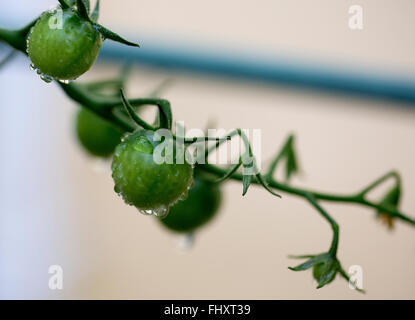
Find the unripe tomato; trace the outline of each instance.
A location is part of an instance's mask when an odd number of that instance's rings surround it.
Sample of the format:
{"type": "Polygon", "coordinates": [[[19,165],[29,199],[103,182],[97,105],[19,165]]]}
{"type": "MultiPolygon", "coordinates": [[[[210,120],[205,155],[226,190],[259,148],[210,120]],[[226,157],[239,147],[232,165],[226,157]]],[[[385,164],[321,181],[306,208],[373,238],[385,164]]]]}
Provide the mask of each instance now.
{"type": "Polygon", "coordinates": [[[121,141],[123,131],[106,120],[101,118],[87,109],[83,108],[78,111],[76,119],[76,131],[79,141],[86,150],[93,155],[101,157],[108,157],[113,153],[116,147],[121,141]]]}
{"type": "Polygon", "coordinates": [[[33,67],[41,74],[48,78],[52,77],[60,80],[72,80],[77,78],[90,69],[98,56],[103,40],[101,35],[91,23],[82,19],[76,12],[71,9],[64,9],[66,10],[50,11],[44,12],[31,30],[28,39],[28,44],[27,51],[33,67]]]}
{"type": "Polygon", "coordinates": [[[180,232],[191,232],[204,225],[210,221],[216,214],[220,205],[221,199],[221,192],[218,185],[204,178],[200,174],[195,176],[194,185],[190,190],[188,196],[185,200],[180,201],[171,208],[168,216],[163,219],[159,219],[162,225],[173,231],[180,232]]]}
{"type": "Polygon", "coordinates": [[[320,283],[320,282],[324,276],[330,273],[330,276],[327,282],[327,284],[331,282],[335,279],[336,273],[337,272],[330,272],[334,267],[333,263],[335,262],[331,261],[332,260],[327,260],[322,262],[318,263],[313,266],[313,276],[316,281],[320,283]]]}
{"type": "Polygon", "coordinates": [[[136,206],[143,214],[150,214],[162,217],[168,213],[169,208],[182,198],[186,196],[193,183],[193,167],[185,161],[183,164],[176,163],[175,158],[173,163],[157,163],[153,157],[153,150],[162,142],[154,141],[154,132],[147,130],[139,130],[131,134],[128,134],[120,144],[116,147],[113,159],[112,168],[112,174],[115,184],[114,190],[122,197],[127,204],[136,206]]]}

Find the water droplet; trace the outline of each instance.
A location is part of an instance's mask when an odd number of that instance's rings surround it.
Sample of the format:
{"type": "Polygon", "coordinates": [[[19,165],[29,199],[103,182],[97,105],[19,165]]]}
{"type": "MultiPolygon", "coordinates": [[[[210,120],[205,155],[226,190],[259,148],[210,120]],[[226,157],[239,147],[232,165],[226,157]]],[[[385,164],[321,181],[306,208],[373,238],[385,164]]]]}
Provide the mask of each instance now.
{"type": "Polygon", "coordinates": [[[147,210],[143,210],[141,209],[138,211],[144,215],[153,215],[153,210],[149,209],[147,210]]]}
{"type": "Polygon", "coordinates": [[[162,206],[161,207],[152,209],[139,209],[139,212],[145,215],[153,215],[159,218],[163,218],[167,216],[169,211],[168,207],[162,206]]]}
{"type": "Polygon", "coordinates": [[[64,84],[69,84],[70,82],[70,80],[60,80],[62,79],[58,80],[60,82],[64,84]]]}
{"type": "Polygon", "coordinates": [[[188,197],[188,191],[189,189],[186,190],[186,191],[182,193],[182,194],[179,198],[180,201],[183,201],[187,199],[188,197]]]}
{"type": "Polygon", "coordinates": [[[33,63],[31,64],[30,65],[30,69],[33,71],[37,70],[36,69],[35,65],[33,63]]]}
{"type": "Polygon", "coordinates": [[[110,166],[111,162],[108,159],[96,157],[92,159],[92,170],[98,174],[107,173],[110,168],[110,166]]]}
{"type": "Polygon", "coordinates": [[[167,207],[163,206],[160,207],[154,210],[154,215],[160,218],[163,218],[167,216],[169,211],[169,209],[167,207]]]}
{"type": "Polygon", "coordinates": [[[49,83],[53,81],[53,78],[47,75],[43,74],[42,75],[41,73],[40,78],[47,83],[49,83]]]}
{"type": "Polygon", "coordinates": [[[189,232],[181,236],[178,243],[177,247],[182,251],[187,251],[191,249],[194,245],[195,241],[195,237],[193,232],[189,232]]]}

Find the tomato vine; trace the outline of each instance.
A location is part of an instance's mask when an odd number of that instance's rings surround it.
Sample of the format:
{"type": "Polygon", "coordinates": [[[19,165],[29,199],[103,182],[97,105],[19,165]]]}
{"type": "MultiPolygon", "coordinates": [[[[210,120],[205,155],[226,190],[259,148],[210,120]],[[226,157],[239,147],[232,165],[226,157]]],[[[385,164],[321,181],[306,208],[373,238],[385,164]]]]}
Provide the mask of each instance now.
{"type": "MultiPolygon", "coordinates": [[[[275,191],[297,196],[308,202],[328,223],[331,227],[333,235],[329,249],[322,254],[295,256],[294,258],[309,259],[305,262],[290,269],[296,271],[300,271],[313,268],[313,275],[318,282],[319,288],[331,282],[337,274],[349,281],[349,277],[342,267],[337,258],[337,254],[339,239],[339,225],[323,207],[320,202],[336,202],[360,205],[371,209],[391,220],[397,219],[415,226],[415,220],[401,212],[398,207],[401,191],[401,177],[396,171],[389,172],[384,175],[359,191],[344,195],[314,191],[290,185],[290,179],[298,170],[297,158],[294,146],[296,138],[291,134],[287,139],[264,175],[259,172],[252,174],[244,174],[244,169],[256,166],[250,144],[242,130],[238,129],[221,138],[213,137],[204,137],[186,138],[173,135],[174,139],[181,140],[186,144],[213,140],[217,143],[204,154],[206,160],[210,152],[216,149],[223,143],[235,137],[241,138],[245,146],[245,154],[241,155],[237,164],[233,165],[226,169],[210,164],[206,161],[196,164],[198,172],[204,172],[217,177],[216,184],[229,179],[242,182],[244,196],[250,185],[260,185],[274,195],[280,197],[275,191]],[[389,179],[393,179],[395,183],[389,192],[378,202],[367,199],[368,193],[389,179]],[[275,172],[283,161],[285,165],[285,181],[280,181],[275,178],[275,172]],[[242,173],[238,171],[242,167],[242,173]]],[[[110,80],[93,83],[66,83],[56,82],[69,98],[98,116],[118,127],[125,132],[133,132],[138,128],[154,131],[159,128],[172,129],[172,113],[169,101],[155,97],[127,99],[122,89],[124,81],[119,79],[110,80]],[[150,124],[138,116],[136,109],[144,105],[151,105],[158,108],[158,112],[156,124],[150,124]],[[95,90],[108,85],[118,88],[116,95],[102,95],[95,90]]],[[[98,24],[97,20],[99,15],[99,0],[91,15],[89,1],[85,0],[69,1],[59,0],[61,8],[65,10],[71,10],[82,20],[92,24],[97,31],[106,39],[117,41],[125,45],[137,45],[124,39],[115,33],[98,24]]],[[[27,55],[27,38],[39,17],[20,30],[0,29],[0,40],[10,46],[13,50],[0,65],[0,67],[7,62],[19,51],[27,55]]]]}

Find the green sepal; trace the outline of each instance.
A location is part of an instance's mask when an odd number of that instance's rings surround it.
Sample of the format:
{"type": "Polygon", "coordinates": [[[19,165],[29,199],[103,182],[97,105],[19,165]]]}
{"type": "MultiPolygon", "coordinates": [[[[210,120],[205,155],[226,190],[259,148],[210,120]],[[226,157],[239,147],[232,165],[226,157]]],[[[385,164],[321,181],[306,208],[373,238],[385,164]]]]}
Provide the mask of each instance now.
{"type": "Polygon", "coordinates": [[[290,270],[295,271],[303,271],[308,269],[313,268],[312,276],[318,282],[317,289],[319,289],[332,282],[335,278],[338,273],[344,278],[358,291],[364,293],[364,290],[357,287],[355,283],[350,282],[350,279],[346,272],[342,269],[341,265],[337,258],[329,252],[315,255],[309,255],[289,256],[290,258],[301,259],[308,259],[307,261],[295,267],[289,267],[290,270]]]}
{"type": "Polygon", "coordinates": [[[215,183],[218,183],[224,181],[234,174],[239,168],[242,164],[241,158],[240,160],[239,158],[239,162],[233,166],[231,166],[227,172],[226,172],[224,176],[216,180],[215,179],[215,183]]]}
{"type": "Polygon", "coordinates": [[[63,9],[67,9],[71,8],[71,4],[69,3],[65,0],[58,0],[62,9],[65,10],[63,9]]]}
{"type": "Polygon", "coordinates": [[[100,6],[100,0],[97,0],[96,4],[93,11],[90,16],[92,21],[96,23],[97,22],[99,18],[100,6]]]}
{"type": "Polygon", "coordinates": [[[256,178],[259,183],[270,193],[273,195],[278,197],[281,198],[281,195],[280,195],[276,193],[272,190],[264,179],[262,175],[259,173],[257,173],[256,178]]]}
{"type": "Polygon", "coordinates": [[[381,200],[379,204],[383,207],[387,208],[396,209],[398,208],[401,196],[401,187],[400,183],[397,183],[396,185],[387,192],[381,200]]]}
{"type": "Polygon", "coordinates": [[[93,24],[102,35],[105,39],[109,39],[126,45],[131,46],[140,47],[140,45],[132,42],[128,41],[117,34],[113,32],[101,25],[96,23],[93,24]]]}
{"type": "MultiPolygon", "coordinates": [[[[394,187],[391,188],[383,197],[380,201],[379,204],[382,208],[394,210],[398,210],[399,205],[401,196],[401,187],[400,180],[398,180],[394,187]]],[[[386,214],[385,210],[380,209],[376,213],[377,218],[381,219],[382,222],[384,222],[389,230],[392,230],[394,227],[395,218],[387,213],[386,214]]]]}
{"type": "Polygon", "coordinates": [[[91,21],[90,17],[89,16],[89,0],[77,0],[76,3],[77,7],[77,11],[79,16],[87,21],[91,21]]]}
{"type": "Polygon", "coordinates": [[[295,137],[292,133],[286,140],[283,146],[277,154],[273,160],[271,165],[266,175],[268,177],[272,177],[275,171],[282,160],[283,164],[285,183],[289,183],[292,176],[299,172],[299,169],[297,157],[294,146],[294,141],[295,137]]]}
{"type": "Polygon", "coordinates": [[[90,0],[81,0],[84,4],[85,7],[88,14],[90,13],[90,0]]]}
{"type": "Polygon", "coordinates": [[[252,181],[252,175],[250,174],[244,174],[243,177],[243,191],[242,195],[245,196],[252,181]]]}
{"type": "Polygon", "coordinates": [[[282,155],[283,158],[285,158],[285,166],[284,170],[285,176],[285,181],[288,183],[292,177],[294,175],[299,172],[297,157],[294,146],[295,137],[294,135],[290,135],[287,141],[287,143],[284,151],[282,155]]]}
{"type": "Polygon", "coordinates": [[[337,259],[330,257],[330,258],[314,265],[313,268],[313,276],[314,278],[318,283],[317,289],[321,288],[326,285],[330,283],[334,280],[336,275],[338,271],[338,264],[339,266],[337,259]]]}
{"type": "Polygon", "coordinates": [[[291,177],[297,173],[298,173],[299,169],[298,168],[298,164],[296,154],[294,149],[293,148],[293,144],[291,143],[290,147],[287,151],[286,157],[285,172],[285,179],[288,183],[290,181],[291,177]]]}
{"type": "Polygon", "coordinates": [[[295,267],[288,267],[290,270],[295,271],[303,271],[308,269],[314,266],[314,265],[323,261],[329,257],[329,254],[327,253],[323,254],[314,256],[308,256],[306,257],[311,257],[310,259],[303,263],[295,267]]]}

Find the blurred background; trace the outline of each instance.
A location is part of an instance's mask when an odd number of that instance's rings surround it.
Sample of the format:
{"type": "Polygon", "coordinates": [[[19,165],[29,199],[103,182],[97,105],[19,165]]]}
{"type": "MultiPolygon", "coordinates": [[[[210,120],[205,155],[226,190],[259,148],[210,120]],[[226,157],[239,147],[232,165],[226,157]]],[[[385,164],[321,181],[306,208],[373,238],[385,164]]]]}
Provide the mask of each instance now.
{"type": "MultiPolygon", "coordinates": [[[[224,200],[218,217],[196,235],[194,246],[189,250],[180,250],[181,238],[164,230],[154,219],[139,214],[135,208],[126,206],[114,192],[109,163],[103,163],[87,155],[77,143],[74,133],[74,116],[78,107],[54,84],[45,84],[29,68],[29,61],[21,55],[0,71],[0,146],[0,298],[86,299],[415,299],[415,245],[414,228],[399,221],[392,233],[376,220],[374,212],[363,207],[329,203],[324,205],[341,225],[339,258],[346,270],[352,265],[361,265],[366,296],[351,290],[342,278],[317,291],[310,271],[295,273],[286,268],[299,262],[288,259],[287,254],[319,253],[327,249],[331,239],[330,226],[303,200],[286,194],[280,201],[259,188],[252,188],[245,197],[241,197],[242,184],[231,182],[223,186],[224,200]],[[49,265],[61,265],[64,273],[63,290],[49,290],[49,265]]],[[[171,101],[176,120],[183,120],[190,128],[205,128],[210,121],[220,128],[231,129],[235,127],[262,129],[262,166],[275,154],[288,133],[295,132],[302,174],[292,182],[297,185],[338,193],[355,192],[390,169],[397,169],[403,176],[402,211],[415,217],[415,151],[415,38],[414,1],[410,0],[315,0],[201,1],[125,0],[115,1],[103,0],[100,23],[141,44],[142,49],[129,49],[113,43],[105,44],[98,61],[81,80],[100,79],[115,76],[126,59],[136,62],[128,88],[129,96],[145,96],[166,78],[174,80],[162,95],[171,101]],[[349,29],[350,6],[358,4],[363,8],[363,30],[349,29]]],[[[5,0],[0,13],[0,26],[18,28],[58,2],[50,0],[5,0]]],[[[4,57],[8,51],[1,46],[0,53],[4,57]]]]}

